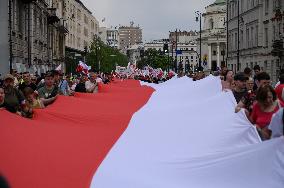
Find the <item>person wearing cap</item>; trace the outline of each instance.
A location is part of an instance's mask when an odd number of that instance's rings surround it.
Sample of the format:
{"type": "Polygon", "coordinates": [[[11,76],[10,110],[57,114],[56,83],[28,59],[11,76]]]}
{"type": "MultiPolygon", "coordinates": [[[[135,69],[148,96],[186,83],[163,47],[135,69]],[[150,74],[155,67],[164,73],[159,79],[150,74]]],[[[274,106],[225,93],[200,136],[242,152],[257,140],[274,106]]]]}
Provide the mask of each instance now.
{"type": "Polygon", "coordinates": [[[248,78],[246,77],[244,73],[238,73],[234,76],[234,80],[235,86],[233,90],[233,93],[237,103],[239,103],[244,96],[247,95],[246,84],[246,82],[248,78]]]}
{"type": "Polygon", "coordinates": [[[11,74],[7,74],[4,78],[4,85],[3,83],[5,95],[5,106],[8,111],[19,114],[19,115],[30,114],[32,113],[32,109],[28,109],[25,104],[25,99],[22,92],[16,88],[14,86],[14,78],[11,74]]]}
{"type": "Polygon", "coordinates": [[[57,85],[54,84],[54,75],[50,72],[45,75],[44,86],[39,89],[38,92],[38,93],[40,100],[42,100],[44,105],[46,106],[51,104],[57,99],[59,90],[57,85]]]}

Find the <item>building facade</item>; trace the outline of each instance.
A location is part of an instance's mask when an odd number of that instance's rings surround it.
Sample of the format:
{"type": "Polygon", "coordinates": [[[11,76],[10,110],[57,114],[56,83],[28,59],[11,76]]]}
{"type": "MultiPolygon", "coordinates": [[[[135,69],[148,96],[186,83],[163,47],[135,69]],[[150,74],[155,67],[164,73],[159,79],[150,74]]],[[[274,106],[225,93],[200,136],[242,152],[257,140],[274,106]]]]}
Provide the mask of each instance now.
{"type": "Polygon", "coordinates": [[[158,51],[163,51],[164,45],[164,44],[168,44],[169,43],[169,39],[162,39],[158,40],[154,40],[150,42],[146,42],[144,45],[144,50],[147,51],[149,49],[154,49],[158,51]]]}
{"type": "Polygon", "coordinates": [[[48,12],[48,6],[47,2],[43,0],[39,1],[28,1],[17,0],[13,1],[10,1],[9,14],[10,25],[9,29],[10,39],[10,55],[9,53],[10,58],[11,68],[16,70],[20,72],[28,71],[33,73],[34,71],[43,72],[52,69],[52,64],[49,62],[51,49],[49,49],[49,45],[48,24],[48,19],[50,15],[50,12],[48,12]]]}
{"type": "Polygon", "coordinates": [[[253,68],[254,65],[259,65],[261,69],[267,72],[271,75],[273,81],[276,81],[279,75],[280,68],[283,68],[283,10],[284,0],[237,0],[239,1],[228,0],[228,19],[229,17],[228,26],[228,49],[229,47],[228,56],[228,66],[235,71],[241,71],[246,67],[253,68]]]}
{"type": "MultiPolygon", "coordinates": [[[[5,21],[1,22],[1,32],[7,30],[8,35],[2,35],[10,40],[2,47],[9,50],[9,54],[6,53],[1,56],[5,61],[1,62],[1,68],[2,64],[6,64],[4,69],[0,68],[2,73],[6,73],[13,69],[17,70],[19,72],[23,72],[27,71],[33,73],[42,73],[55,68],[60,64],[64,64],[65,50],[65,36],[68,31],[66,23],[64,21],[62,3],[63,5],[64,0],[8,0],[7,3],[5,1],[1,1],[1,8],[6,7],[8,11],[2,12],[5,19],[7,19],[8,27],[5,26],[5,21]]],[[[1,38],[1,45],[3,40],[1,38]]]]}
{"type": "Polygon", "coordinates": [[[119,33],[118,29],[114,28],[113,30],[113,28],[109,28],[107,31],[107,44],[111,47],[118,49],[120,49],[119,40],[120,40],[119,37],[119,33]]]}
{"type": "Polygon", "coordinates": [[[202,15],[203,19],[203,23],[202,38],[202,58],[203,66],[205,70],[209,70],[216,71],[218,67],[226,66],[226,46],[227,41],[226,34],[226,4],[225,0],[216,0],[214,3],[206,7],[206,12],[202,15]]]}
{"type": "Polygon", "coordinates": [[[131,26],[120,26],[118,30],[119,34],[119,48],[122,52],[122,53],[126,54],[127,50],[127,49],[136,44],[141,44],[142,42],[142,29],[138,26],[134,26],[134,25],[133,21],[130,25],[131,26]]]}
{"type": "Polygon", "coordinates": [[[172,57],[173,61],[173,66],[175,70],[177,70],[181,68],[184,72],[193,71],[198,67],[199,57],[198,47],[196,41],[198,37],[198,33],[195,31],[180,31],[176,30],[175,32],[170,32],[169,37],[169,45],[168,43],[169,49],[169,56],[172,57]]]}
{"type": "Polygon", "coordinates": [[[141,51],[143,51],[144,47],[142,44],[136,44],[134,45],[133,45],[129,48],[127,50],[127,55],[128,59],[131,64],[135,64],[135,66],[137,62],[141,60],[141,51]]]}
{"type": "Polygon", "coordinates": [[[79,52],[83,52],[87,46],[87,49],[91,44],[93,42],[94,36],[99,34],[99,23],[97,19],[93,16],[91,11],[87,9],[83,3],[79,0],[65,0],[64,3],[64,17],[67,21],[68,27],[69,32],[66,39],[66,49],[69,51],[79,52]]]}
{"type": "Polygon", "coordinates": [[[172,42],[176,42],[177,41],[179,43],[188,43],[196,41],[196,40],[198,37],[198,32],[194,31],[185,31],[175,30],[177,31],[170,32],[169,36],[169,40],[172,42]]]}

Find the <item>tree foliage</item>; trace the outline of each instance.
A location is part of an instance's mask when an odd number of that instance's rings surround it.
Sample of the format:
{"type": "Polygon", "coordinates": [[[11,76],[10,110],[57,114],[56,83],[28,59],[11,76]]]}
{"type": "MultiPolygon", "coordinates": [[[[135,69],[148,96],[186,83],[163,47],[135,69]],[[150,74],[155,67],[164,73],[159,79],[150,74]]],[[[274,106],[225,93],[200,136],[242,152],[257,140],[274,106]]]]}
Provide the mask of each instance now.
{"type": "Polygon", "coordinates": [[[164,70],[168,70],[170,67],[171,69],[170,65],[172,61],[172,58],[167,55],[169,54],[165,54],[161,51],[157,51],[156,49],[147,49],[144,53],[144,57],[139,61],[138,62],[138,68],[142,69],[143,67],[148,65],[154,68],[160,68],[164,70]]]}
{"type": "Polygon", "coordinates": [[[92,43],[89,51],[86,56],[86,60],[88,65],[91,66],[93,71],[97,72],[101,71],[102,72],[110,72],[116,68],[116,65],[121,66],[127,66],[128,62],[128,60],[127,56],[123,54],[117,49],[111,47],[105,44],[97,37],[95,37],[93,42],[92,43]]]}

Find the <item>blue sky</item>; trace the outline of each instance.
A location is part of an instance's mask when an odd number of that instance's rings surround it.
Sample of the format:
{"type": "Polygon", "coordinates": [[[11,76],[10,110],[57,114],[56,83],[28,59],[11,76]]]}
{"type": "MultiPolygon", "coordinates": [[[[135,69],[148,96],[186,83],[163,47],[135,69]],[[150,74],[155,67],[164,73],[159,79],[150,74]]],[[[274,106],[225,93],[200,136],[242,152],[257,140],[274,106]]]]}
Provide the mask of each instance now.
{"type": "Polygon", "coordinates": [[[173,31],[177,28],[181,30],[199,29],[199,25],[195,21],[195,11],[199,10],[203,12],[205,11],[205,7],[209,5],[216,0],[81,0],[93,13],[96,18],[101,21],[103,18],[107,18],[105,23],[108,26],[129,25],[130,21],[134,21],[135,25],[140,25],[143,29],[143,41],[148,41],[153,39],[166,38],[168,35],[169,31],[173,31]]]}

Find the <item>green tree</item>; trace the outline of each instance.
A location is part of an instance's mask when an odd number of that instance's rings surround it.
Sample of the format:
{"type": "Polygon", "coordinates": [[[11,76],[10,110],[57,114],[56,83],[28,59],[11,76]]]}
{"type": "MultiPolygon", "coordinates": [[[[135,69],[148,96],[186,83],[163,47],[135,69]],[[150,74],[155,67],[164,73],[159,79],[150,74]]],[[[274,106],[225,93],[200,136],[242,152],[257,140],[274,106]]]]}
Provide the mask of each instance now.
{"type": "Polygon", "coordinates": [[[128,62],[128,60],[127,56],[123,54],[117,49],[116,49],[104,44],[98,37],[95,37],[94,40],[91,45],[90,50],[87,54],[86,58],[88,66],[92,66],[92,70],[98,72],[100,71],[105,72],[110,72],[116,68],[116,65],[121,66],[127,66],[128,62]]]}
{"type": "Polygon", "coordinates": [[[167,69],[171,67],[169,67],[172,60],[172,58],[167,56],[169,55],[168,54],[164,54],[162,51],[158,51],[155,49],[149,49],[144,52],[144,56],[138,63],[138,68],[140,68],[140,69],[148,65],[154,68],[160,68],[164,70],[168,70],[167,69]]]}

